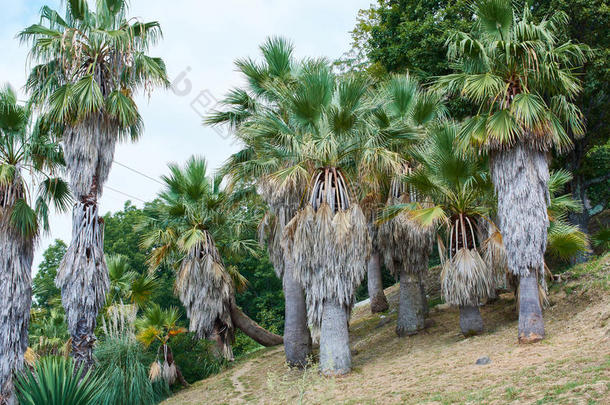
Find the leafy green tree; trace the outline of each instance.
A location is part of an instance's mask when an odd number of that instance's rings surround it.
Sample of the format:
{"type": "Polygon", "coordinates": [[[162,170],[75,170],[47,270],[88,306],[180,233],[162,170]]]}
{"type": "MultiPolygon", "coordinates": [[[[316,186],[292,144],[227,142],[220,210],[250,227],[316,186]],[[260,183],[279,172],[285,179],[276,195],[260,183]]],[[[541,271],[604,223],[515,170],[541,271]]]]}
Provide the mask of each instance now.
{"type": "Polygon", "coordinates": [[[560,39],[568,20],[566,13],[557,12],[538,22],[532,17],[530,7],[514,8],[512,3],[500,0],[479,0],[472,5],[477,18],[471,32],[455,32],[449,42],[449,59],[455,64],[456,72],[439,78],[436,86],[452,94],[459,94],[480,107],[478,113],[467,120],[461,131],[459,141],[464,148],[471,148],[489,154],[491,176],[498,199],[498,218],[509,267],[512,273],[519,278],[519,341],[524,343],[535,342],[544,338],[544,326],[538,290],[538,281],[544,278],[544,255],[547,239],[549,193],[548,189],[549,173],[547,153],[554,149],[561,153],[573,146],[568,131],[577,136],[584,135],[584,124],[582,115],[574,100],[581,90],[581,84],[574,71],[586,60],[587,48],[560,39]]]}
{"type": "Polygon", "coordinates": [[[29,26],[19,33],[19,39],[31,45],[30,54],[34,66],[26,84],[33,102],[60,130],[71,191],[76,201],[73,210],[73,231],[72,240],[58,271],[57,284],[62,290],[62,298],[72,339],[74,357],[77,364],[93,365],[92,351],[96,339],[94,333],[97,313],[104,304],[108,278],[103,249],[103,223],[98,216],[98,201],[111,168],[116,142],[126,139],[136,140],[143,132],[142,120],[135,102],[135,96],[139,90],[149,91],[155,86],[168,84],[164,61],[148,56],[147,51],[162,36],[158,22],[145,22],[128,17],[128,0],[102,0],[95,2],[95,9],[90,9],[86,0],[71,0],[66,3],[65,17],[46,6],[41,9],[40,23],[29,26]]]}
{"type": "Polygon", "coordinates": [[[65,254],[67,246],[62,240],[57,239],[48,247],[43,254],[43,259],[40,264],[37,272],[33,279],[32,286],[33,297],[36,299],[36,306],[48,309],[52,307],[51,301],[60,297],[60,291],[55,284],[55,279],[59,265],[65,254]]]}

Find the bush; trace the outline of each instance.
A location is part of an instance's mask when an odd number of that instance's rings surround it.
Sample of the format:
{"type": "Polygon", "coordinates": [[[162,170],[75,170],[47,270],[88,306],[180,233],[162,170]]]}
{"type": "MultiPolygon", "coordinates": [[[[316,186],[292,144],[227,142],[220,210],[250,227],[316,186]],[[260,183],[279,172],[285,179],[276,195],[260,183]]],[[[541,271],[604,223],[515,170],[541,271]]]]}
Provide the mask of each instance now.
{"type": "Polygon", "coordinates": [[[216,358],[212,351],[213,342],[202,339],[196,339],[193,333],[185,333],[174,337],[170,340],[169,345],[173,353],[175,362],[180,369],[186,381],[190,383],[206,378],[219,372],[224,364],[224,361],[216,358]]]}
{"type": "Polygon", "coordinates": [[[126,338],[108,338],[98,345],[95,352],[98,362],[96,373],[103,381],[103,386],[97,404],[110,405],[148,405],[160,402],[170,394],[169,386],[163,381],[151,382],[148,376],[149,367],[154,359],[146,354],[143,347],[137,341],[126,338]]]}
{"type": "Polygon", "coordinates": [[[98,399],[102,388],[100,378],[88,373],[84,374],[81,369],[75,370],[73,359],[61,357],[50,356],[41,358],[32,369],[17,374],[15,379],[16,393],[20,405],[96,405],[100,403],[98,399]]]}

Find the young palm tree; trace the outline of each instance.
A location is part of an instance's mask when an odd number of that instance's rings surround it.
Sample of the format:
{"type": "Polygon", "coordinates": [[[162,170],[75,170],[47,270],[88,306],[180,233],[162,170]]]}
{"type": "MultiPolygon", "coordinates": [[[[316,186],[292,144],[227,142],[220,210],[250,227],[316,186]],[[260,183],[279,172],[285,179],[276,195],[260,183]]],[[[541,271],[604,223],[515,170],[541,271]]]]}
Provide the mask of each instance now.
{"type": "Polygon", "coordinates": [[[186,332],[186,329],[178,325],[179,317],[178,310],[174,307],[164,310],[157,303],[152,304],[136,322],[138,330],[137,339],[147,347],[157,340],[160,344],[157,353],[157,358],[150,366],[149,376],[152,381],[163,378],[170,385],[177,381],[185,387],[189,385],[185,380],[179,368],[174,361],[172,351],[168,343],[172,337],[186,332]],[[159,354],[162,354],[162,361],[159,360],[159,354]]]}
{"type": "Polygon", "coordinates": [[[64,18],[56,11],[44,6],[41,11],[41,21],[23,30],[19,35],[22,41],[31,43],[30,55],[35,64],[26,84],[34,103],[62,128],[61,136],[71,191],[77,201],[73,209],[73,224],[72,241],[58,271],[56,282],[61,289],[69,329],[72,336],[73,354],[77,364],[92,365],[92,350],[95,339],[94,331],[97,313],[103,305],[108,284],[108,277],[103,251],[103,224],[98,215],[98,201],[111,168],[116,142],[126,138],[134,140],[142,133],[142,122],[134,98],[139,89],[150,91],[154,85],[167,85],[164,61],[148,56],[146,51],[162,36],[158,22],[143,22],[127,17],[128,4],[126,0],[101,0],[96,2],[96,10],[89,9],[87,1],[68,1],[64,18]]]}
{"type": "Polygon", "coordinates": [[[12,374],[23,367],[23,356],[28,346],[28,330],[31,302],[31,271],[35,243],[41,230],[49,230],[48,216],[51,202],[59,211],[67,209],[70,203],[70,198],[67,184],[54,176],[63,163],[61,148],[49,139],[49,127],[42,119],[32,123],[29,109],[18,104],[15,92],[7,86],[0,90],[0,328],[2,332],[0,336],[0,403],[13,404],[15,400],[13,391],[12,374]]]}
{"type": "Polygon", "coordinates": [[[460,70],[456,73],[439,78],[436,86],[464,97],[480,107],[479,112],[468,120],[461,133],[461,143],[465,146],[472,146],[489,155],[491,173],[498,199],[498,220],[511,272],[519,278],[519,341],[523,343],[536,342],[544,338],[544,325],[538,290],[538,281],[543,277],[548,221],[547,208],[549,197],[547,184],[549,179],[547,154],[554,148],[560,153],[572,146],[569,134],[581,137],[584,133],[582,114],[572,101],[582,88],[573,71],[585,61],[587,50],[580,45],[559,41],[568,20],[568,15],[557,12],[539,22],[533,21],[528,4],[522,10],[514,8],[512,2],[501,0],[478,0],[472,4],[476,19],[472,33],[456,33],[449,39],[449,57],[460,70]]]}
{"type": "Polygon", "coordinates": [[[246,146],[230,158],[222,169],[232,183],[244,182],[256,185],[258,193],[266,203],[269,209],[260,226],[261,240],[266,239],[270,259],[278,276],[282,279],[285,304],[284,344],[287,364],[295,366],[304,367],[311,353],[311,338],[307,323],[305,296],[302,288],[293,275],[293,265],[280,243],[282,233],[286,225],[296,214],[303,196],[306,184],[274,181],[270,174],[289,163],[289,157],[283,148],[285,140],[278,139],[277,134],[263,131],[242,131],[241,129],[250,125],[254,114],[273,113],[284,114],[278,101],[278,91],[294,84],[295,75],[298,74],[298,65],[293,59],[293,45],[283,38],[269,38],[260,48],[264,60],[259,64],[249,59],[237,60],[237,70],[247,79],[248,86],[244,89],[233,89],[222,102],[225,110],[213,112],[204,122],[209,125],[227,124],[238,139],[246,146]]]}
{"type": "MultiPolygon", "coordinates": [[[[405,177],[405,181],[419,194],[434,202],[427,207],[414,207],[411,203],[402,205],[411,219],[422,226],[428,227],[437,223],[441,225],[439,230],[445,234],[445,243],[439,238],[439,249],[442,264],[441,281],[441,290],[445,302],[460,308],[460,325],[462,333],[466,336],[481,333],[483,329],[483,323],[478,306],[486,299],[494,296],[499,276],[503,276],[503,272],[499,268],[488,265],[481,256],[484,241],[478,228],[487,224],[490,208],[494,203],[485,161],[474,154],[467,155],[458,150],[455,143],[459,129],[458,125],[447,123],[432,130],[424,143],[416,148],[413,153],[415,160],[419,163],[418,167],[405,177]]],[[[402,206],[394,206],[394,211],[402,206]]]]}
{"type": "Polygon", "coordinates": [[[221,177],[210,178],[206,176],[207,165],[204,159],[191,157],[183,169],[176,165],[169,165],[171,175],[162,177],[167,187],[159,196],[159,202],[153,206],[153,215],[142,225],[147,232],[142,243],[144,247],[151,249],[149,262],[154,269],[163,262],[173,265],[178,270],[175,289],[186,309],[190,324],[189,329],[202,338],[215,338],[223,356],[229,360],[233,359],[231,346],[235,326],[258,342],[266,346],[281,344],[282,338],[267,331],[257,325],[235,305],[235,290],[244,290],[247,282],[234,267],[225,267],[223,257],[244,252],[255,252],[256,242],[245,237],[254,227],[258,214],[246,209],[228,193],[220,187],[221,177]]]}
{"type": "MultiPolygon", "coordinates": [[[[421,90],[417,81],[410,75],[394,76],[382,87],[378,96],[380,105],[376,115],[376,125],[394,139],[392,148],[402,155],[402,165],[393,175],[388,192],[386,206],[404,203],[423,203],[411,187],[401,182],[401,177],[410,172],[416,164],[411,155],[414,145],[421,141],[427,132],[429,127],[444,116],[444,108],[437,96],[421,90]]],[[[380,248],[383,253],[385,264],[395,277],[400,279],[399,314],[396,329],[398,336],[413,334],[424,328],[424,317],[428,308],[422,281],[423,273],[428,269],[428,259],[433,243],[433,227],[421,227],[404,213],[400,213],[388,221],[382,221],[379,227],[380,248]]]]}

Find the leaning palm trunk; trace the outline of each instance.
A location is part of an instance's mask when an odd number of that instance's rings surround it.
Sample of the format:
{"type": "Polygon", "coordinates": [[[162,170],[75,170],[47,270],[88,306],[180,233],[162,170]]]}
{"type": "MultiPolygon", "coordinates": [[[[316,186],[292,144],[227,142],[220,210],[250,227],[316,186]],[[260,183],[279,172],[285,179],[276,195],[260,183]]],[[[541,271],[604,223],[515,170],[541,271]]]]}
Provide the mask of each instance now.
{"type": "Polygon", "coordinates": [[[176,279],[175,289],[186,310],[189,321],[189,330],[196,333],[197,337],[216,340],[220,353],[228,360],[233,360],[233,355],[231,347],[234,334],[233,324],[231,318],[231,307],[234,303],[234,290],[232,281],[225,269],[219,253],[209,232],[204,230],[204,240],[194,246],[183,260],[176,279]]]}
{"type": "Polygon", "coordinates": [[[548,164],[545,153],[531,145],[520,142],[508,150],[496,151],[490,155],[490,167],[493,181],[498,198],[498,217],[509,270],[520,279],[519,298],[519,329],[518,336],[521,343],[537,342],[545,337],[544,325],[538,291],[538,280],[544,285],[544,253],[546,249],[548,221],[547,207],[549,203],[549,194],[547,185],[549,177],[548,164]]]}
{"type": "Polygon", "coordinates": [[[78,366],[83,365],[86,370],[93,365],[93,347],[96,339],[94,332],[97,314],[104,304],[106,292],[109,287],[108,273],[103,250],[103,221],[98,215],[98,198],[102,192],[102,188],[109,175],[118,134],[116,123],[106,118],[100,113],[95,117],[87,120],[75,128],[69,128],[65,131],[62,142],[71,191],[78,200],[73,209],[72,241],[59,267],[55,283],[62,292],[62,302],[66,312],[66,318],[72,341],[73,356],[78,366]]]}
{"type": "Polygon", "coordinates": [[[10,223],[10,210],[17,200],[23,197],[23,190],[19,181],[13,183],[13,187],[0,188],[0,335],[0,405],[12,405],[16,404],[12,379],[13,373],[22,369],[24,358],[28,345],[28,329],[31,301],[31,269],[33,257],[33,241],[29,238],[25,238],[18,233],[10,223]]]}
{"type": "MultiPolygon", "coordinates": [[[[413,335],[424,328],[425,308],[426,304],[421,285],[423,272],[427,271],[429,255],[433,244],[433,227],[423,227],[409,217],[409,213],[403,212],[395,217],[381,224],[379,228],[379,239],[386,266],[395,277],[400,279],[400,287],[399,306],[396,332],[398,336],[413,335]]],[[[387,204],[392,205],[409,202],[416,201],[416,196],[413,190],[406,191],[404,185],[394,178],[387,204]]]]}
{"type": "Polygon", "coordinates": [[[354,293],[364,276],[370,252],[370,241],[364,215],[359,206],[351,203],[346,182],[340,170],[335,168],[326,168],[316,171],[311,186],[311,193],[308,203],[290,222],[284,230],[283,245],[292,258],[295,268],[295,275],[305,290],[309,324],[313,327],[322,327],[320,339],[320,368],[323,373],[329,375],[345,374],[351,370],[351,360],[348,333],[348,317],[354,302],[354,293]]]}
{"type": "Polygon", "coordinates": [[[311,337],[307,322],[307,311],[303,289],[294,276],[292,260],[281,245],[281,239],[285,226],[294,216],[297,211],[303,191],[292,183],[282,185],[271,179],[265,178],[260,181],[259,192],[270,208],[273,218],[265,217],[272,220],[271,224],[262,228],[268,228],[268,252],[276,273],[282,280],[285,304],[284,345],[286,360],[287,364],[298,367],[305,367],[311,354],[311,337]]]}

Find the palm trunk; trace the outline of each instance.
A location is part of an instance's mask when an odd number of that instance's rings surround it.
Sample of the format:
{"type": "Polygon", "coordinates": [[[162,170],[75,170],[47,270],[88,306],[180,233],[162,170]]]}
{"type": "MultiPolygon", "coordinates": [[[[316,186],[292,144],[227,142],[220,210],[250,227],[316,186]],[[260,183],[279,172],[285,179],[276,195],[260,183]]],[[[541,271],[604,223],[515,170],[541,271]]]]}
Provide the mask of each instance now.
{"type": "Polygon", "coordinates": [[[374,313],[385,312],[388,308],[388,304],[387,299],[384,293],[383,287],[381,270],[380,255],[378,251],[374,250],[371,254],[368,264],[367,274],[368,290],[370,301],[371,312],[374,313]]]}
{"type": "Polygon", "coordinates": [[[428,316],[429,310],[427,297],[423,274],[419,273],[419,286],[421,294],[421,301],[424,317],[428,316]]]}
{"type": "Polygon", "coordinates": [[[343,375],[351,372],[351,354],[349,344],[348,319],[347,310],[337,302],[326,300],[323,305],[323,313],[321,326],[320,345],[320,370],[325,375],[343,375]]]}
{"type": "Polygon", "coordinates": [[[105,302],[106,294],[109,287],[109,279],[103,251],[103,220],[98,217],[97,194],[97,185],[94,179],[90,194],[82,197],[75,205],[73,209],[73,218],[72,241],[58,269],[56,284],[61,290],[63,303],[72,343],[72,355],[78,368],[82,366],[85,371],[94,365],[93,350],[96,339],[94,332],[96,324],[96,317],[105,302]]]}
{"type": "Polygon", "coordinates": [[[269,347],[283,344],[283,337],[268,331],[260,326],[250,318],[240,309],[234,304],[231,307],[231,319],[234,325],[251,338],[263,346],[269,347]]]}
{"type": "Polygon", "coordinates": [[[397,335],[401,337],[415,334],[424,328],[424,314],[422,302],[422,295],[418,276],[410,273],[403,269],[400,274],[400,284],[399,303],[398,316],[396,330],[397,335]]]}
{"type": "Polygon", "coordinates": [[[0,405],[16,405],[12,378],[13,372],[21,370],[23,366],[23,357],[28,345],[28,329],[31,301],[31,269],[33,257],[33,247],[31,241],[26,241],[19,235],[11,229],[9,223],[3,223],[0,227],[0,405]]]}
{"type": "Polygon", "coordinates": [[[544,278],[544,254],[546,249],[548,221],[547,207],[549,203],[548,183],[549,175],[546,154],[529,145],[518,143],[510,149],[495,152],[490,155],[490,168],[494,185],[498,198],[498,217],[507,259],[508,267],[513,274],[521,278],[521,287],[524,300],[519,312],[519,341],[524,343],[540,341],[544,336],[544,329],[537,285],[534,285],[539,276],[544,278]]]}
{"type": "Polygon", "coordinates": [[[233,361],[234,357],[230,339],[226,329],[228,327],[220,322],[216,322],[212,336],[212,338],[216,343],[217,348],[218,352],[218,356],[223,358],[228,361],[233,361]]]}
{"type": "Polygon", "coordinates": [[[469,305],[465,306],[461,306],[460,309],[460,321],[459,321],[462,334],[466,337],[468,337],[479,334],[483,332],[483,321],[480,312],[479,307],[474,305],[469,305]]]}
{"type": "Polygon", "coordinates": [[[285,302],[284,346],[287,364],[298,367],[305,367],[311,354],[311,338],[307,323],[307,316],[304,291],[301,286],[294,278],[292,266],[287,260],[283,276],[283,286],[285,302]]]}
{"type": "Polygon", "coordinates": [[[544,324],[539,296],[539,291],[538,287],[537,274],[536,270],[532,270],[529,275],[520,277],[518,297],[519,303],[519,324],[518,335],[520,343],[532,343],[537,342],[543,339],[545,335],[544,324]]]}

